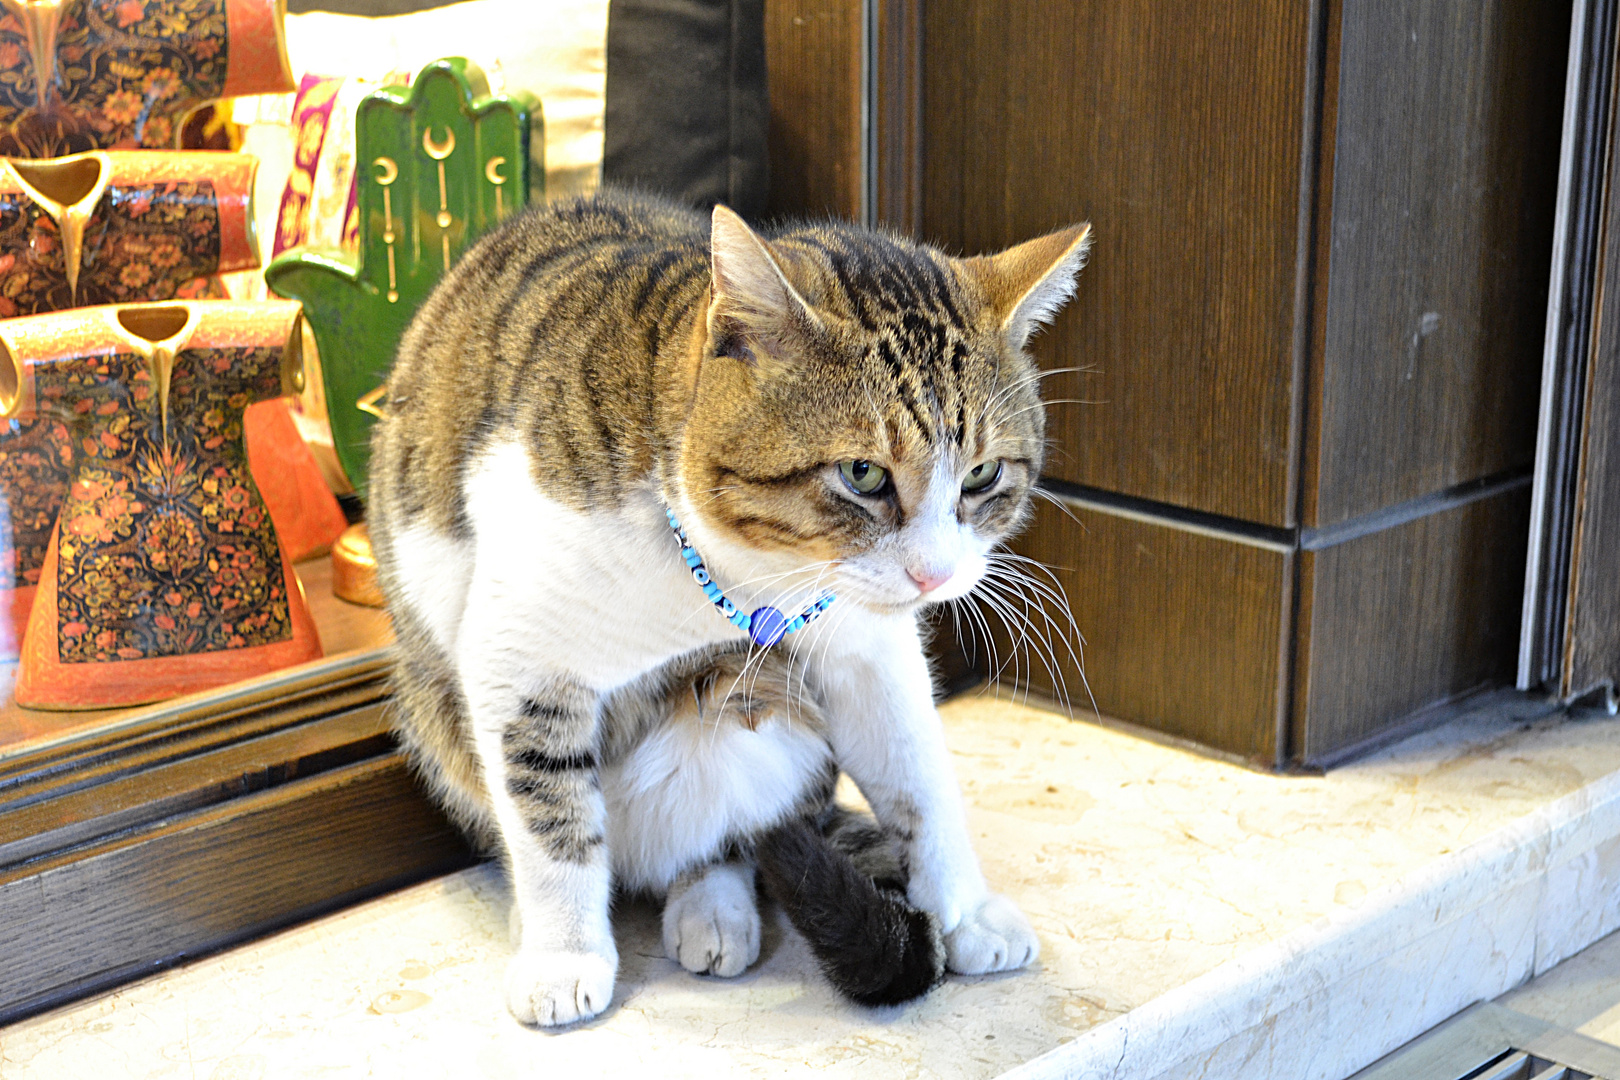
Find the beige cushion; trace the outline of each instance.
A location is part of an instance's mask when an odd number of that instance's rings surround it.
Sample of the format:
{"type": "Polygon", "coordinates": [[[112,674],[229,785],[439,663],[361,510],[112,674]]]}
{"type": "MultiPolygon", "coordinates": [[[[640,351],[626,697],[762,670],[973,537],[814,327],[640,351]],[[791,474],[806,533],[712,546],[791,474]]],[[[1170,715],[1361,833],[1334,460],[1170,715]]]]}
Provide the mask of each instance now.
{"type": "MultiPolygon", "coordinates": [[[[346,131],[329,130],[327,142],[352,144],[354,89],[403,81],[432,61],[446,56],[465,56],[483,68],[494,93],[526,90],[541,100],[545,132],[544,148],[547,194],[552,198],[594,191],[599,181],[603,151],[608,0],[469,0],[413,14],[376,18],[315,12],[285,16],[288,48],[295,81],[308,74],[354,76],[344,90],[346,131]]],[[[290,128],[295,94],[240,98],[233,103],[233,120],[244,128],[244,149],[262,160],[255,189],[255,220],[261,247],[267,259],[273,246],[282,194],[292,170],[294,132],[290,128]]],[[[262,276],[253,271],[227,276],[227,288],[240,299],[264,296],[262,276]]],[[[329,222],[312,222],[312,241],[328,239],[329,222]]]]}

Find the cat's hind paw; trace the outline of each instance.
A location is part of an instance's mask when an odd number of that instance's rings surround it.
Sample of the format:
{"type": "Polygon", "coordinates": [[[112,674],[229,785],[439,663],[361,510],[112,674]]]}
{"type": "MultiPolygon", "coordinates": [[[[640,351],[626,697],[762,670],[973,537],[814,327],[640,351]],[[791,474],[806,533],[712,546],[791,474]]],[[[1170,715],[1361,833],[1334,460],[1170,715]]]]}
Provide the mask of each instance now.
{"type": "Polygon", "coordinates": [[[667,955],[693,973],[729,977],[741,974],[758,959],[760,953],[761,925],[750,871],[723,865],[710,868],[702,878],[680,891],[671,893],[663,913],[663,939],[667,955]]]}
{"type": "Polygon", "coordinates": [[[506,976],[506,999],[509,1010],[519,1022],[546,1027],[561,1026],[589,1019],[601,1013],[611,1003],[616,972],[616,958],[587,953],[552,951],[520,951],[508,964],[506,976]]]}
{"type": "Polygon", "coordinates": [[[977,910],[965,916],[957,926],[945,936],[946,959],[949,970],[961,974],[981,974],[1022,968],[1033,962],[1039,954],[1039,943],[1029,922],[1013,902],[1004,896],[990,895],[977,910]]]}

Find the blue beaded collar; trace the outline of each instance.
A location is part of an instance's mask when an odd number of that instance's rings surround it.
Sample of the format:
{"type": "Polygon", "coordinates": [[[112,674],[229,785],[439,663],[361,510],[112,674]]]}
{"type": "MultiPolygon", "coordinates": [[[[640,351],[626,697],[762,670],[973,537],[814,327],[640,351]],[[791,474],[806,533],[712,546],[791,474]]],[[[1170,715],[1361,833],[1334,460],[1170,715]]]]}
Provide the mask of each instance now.
{"type": "Polygon", "coordinates": [[[714,581],[672,511],[665,506],[668,523],[680,546],[681,556],[691,570],[693,578],[721,615],[734,625],[747,632],[755,644],[764,647],[772,646],[788,634],[796,632],[815,619],[832,605],[836,598],[833,593],[825,593],[790,620],[777,607],[762,606],[750,614],[742,612],[721,590],[714,581]]]}

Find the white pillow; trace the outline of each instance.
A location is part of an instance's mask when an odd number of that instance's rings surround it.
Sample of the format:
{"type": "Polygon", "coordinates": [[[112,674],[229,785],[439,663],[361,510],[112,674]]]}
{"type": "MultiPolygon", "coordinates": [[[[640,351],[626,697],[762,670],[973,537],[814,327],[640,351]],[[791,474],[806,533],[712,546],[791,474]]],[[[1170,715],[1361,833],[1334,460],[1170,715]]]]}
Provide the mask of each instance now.
{"type": "MultiPolygon", "coordinates": [[[[603,158],[608,0],[467,0],[443,7],[399,16],[371,17],[314,12],[285,16],[288,51],[295,83],[307,74],[359,76],[378,84],[406,79],[435,59],[465,55],[485,71],[493,93],[527,90],[542,102],[547,197],[588,193],[598,186],[603,158]]],[[[282,194],[292,170],[294,136],[290,126],[295,94],[239,98],[233,103],[233,121],[244,128],[243,150],[261,158],[254,193],[255,222],[263,257],[267,262],[273,247],[282,194]]],[[[264,298],[262,273],[248,271],[225,276],[227,289],[237,298],[264,298]]]]}
{"type": "Polygon", "coordinates": [[[545,130],[545,156],[548,196],[553,197],[589,192],[597,187],[603,158],[608,0],[469,0],[412,14],[376,18],[315,12],[286,16],[286,33],[293,74],[358,75],[381,81],[391,73],[415,72],[431,61],[448,56],[466,56],[485,70],[494,93],[526,90],[541,99],[545,130]]]}

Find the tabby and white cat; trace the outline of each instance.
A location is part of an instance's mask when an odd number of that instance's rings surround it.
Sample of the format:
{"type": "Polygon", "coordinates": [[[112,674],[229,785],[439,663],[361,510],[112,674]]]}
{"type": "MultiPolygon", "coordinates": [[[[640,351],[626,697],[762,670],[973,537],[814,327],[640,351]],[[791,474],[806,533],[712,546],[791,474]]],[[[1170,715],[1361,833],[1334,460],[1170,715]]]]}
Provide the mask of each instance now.
{"type": "Polygon", "coordinates": [[[928,971],[852,973],[855,925],[823,926],[858,882],[814,842],[829,825],[830,783],[840,768],[858,784],[899,856],[895,874],[865,870],[905,896],[882,925],[898,952],[938,950],[951,971],[974,974],[1026,966],[1039,948],[1028,922],[1010,901],[988,892],[970,844],[918,632],[921,606],[966,595],[985,573],[989,551],[1024,521],[1044,452],[1044,417],[1026,339],[1071,296],[1089,241],[1086,227],[1068,228],[989,257],[958,259],[889,234],[831,223],[758,234],[723,206],[710,218],[647,197],[607,194],[531,211],[484,239],[447,276],[404,337],[374,439],[369,526],[399,639],[397,686],[402,737],[447,804],[471,827],[499,840],[513,879],[517,944],[506,978],[507,1006],[520,1021],[556,1026],[595,1016],[610,1003],[618,960],[609,914],[612,886],[666,893],[665,946],[686,968],[730,976],[758,958],[755,852],[769,854],[764,876],[811,938],[835,977],[868,978],[866,1000],[895,1000],[927,989],[928,971]],[[822,616],[763,652],[710,602],[670,532],[671,511],[725,597],[747,612],[768,604],[791,616],[831,592],[837,599],[822,616]]]}

